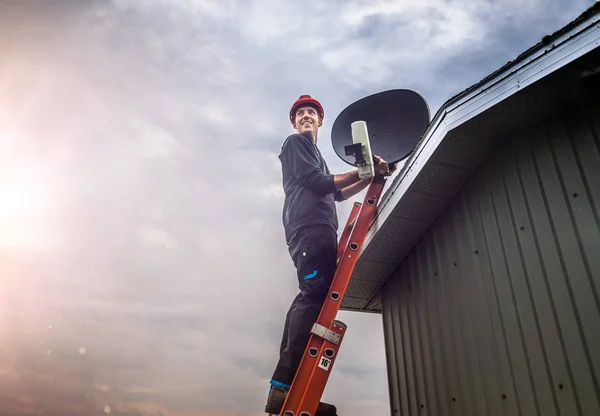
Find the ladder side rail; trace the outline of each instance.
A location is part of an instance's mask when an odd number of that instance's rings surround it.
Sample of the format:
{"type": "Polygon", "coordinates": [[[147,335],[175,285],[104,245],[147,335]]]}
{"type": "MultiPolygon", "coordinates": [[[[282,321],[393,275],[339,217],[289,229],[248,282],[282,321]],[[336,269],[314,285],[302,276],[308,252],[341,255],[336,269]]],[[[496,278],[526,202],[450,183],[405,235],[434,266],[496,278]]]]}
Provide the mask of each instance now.
{"type": "Polygon", "coordinates": [[[344,252],[344,255],[337,268],[330,288],[328,297],[325,301],[318,318],[317,322],[326,327],[335,319],[338,312],[350,279],[360,254],[368,231],[376,212],[378,204],[386,181],[385,177],[377,176],[373,178],[364,199],[365,201],[361,209],[349,238],[349,242],[344,252]],[[333,295],[337,293],[337,297],[333,295]]]}
{"type": "Polygon", "coordinates": [[[331,286],[318,318],[316,324],[332,331],[340,336],[336,343],[331,342],[320,336],[312,333],[310,337],[300,364],[280,414],[299,416],[303,411],[313,416],[323,393],[328,376],[335,361],[345,329],[345,325],[335,319],[370,225],[374,217],[381,194],[386,181],[385,177],[375,176],[372,181],[364,198],[364,203],[360,207],[353,226],[348,235],[348,242],[345,246],[331,286]],[[326,365],[319,366],[322,357],[326,356],[326,349],[332,349],[334,353],[332,358],[328,359],[326,365]]]}
{"type": "Polygon", "coordinates": [[[350,235],[359,213],[362,205],[360,202],[354,202],[353,206],[345,226],[342,233],[339,243],[338,243],[336,259],[338,263],[340,259],[343,254],[348,242],[350,235]]]}

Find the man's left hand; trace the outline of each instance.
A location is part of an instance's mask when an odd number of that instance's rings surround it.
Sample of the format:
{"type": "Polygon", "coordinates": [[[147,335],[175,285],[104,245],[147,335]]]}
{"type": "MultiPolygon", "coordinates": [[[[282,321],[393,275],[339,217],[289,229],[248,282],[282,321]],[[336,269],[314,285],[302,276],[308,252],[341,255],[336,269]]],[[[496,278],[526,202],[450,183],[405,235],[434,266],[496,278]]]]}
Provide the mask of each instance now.
{"type": "MultiPolygon", "coordinates": [[[[382,176],[390,173],[390,167],[384,159],[376,155],[374,155],[376,162],[375,167],[374,165],[376,175],[380,175],[382,176]]],[[[394,170],[395,168],[395,163],[394,165],[394,170]]]]}

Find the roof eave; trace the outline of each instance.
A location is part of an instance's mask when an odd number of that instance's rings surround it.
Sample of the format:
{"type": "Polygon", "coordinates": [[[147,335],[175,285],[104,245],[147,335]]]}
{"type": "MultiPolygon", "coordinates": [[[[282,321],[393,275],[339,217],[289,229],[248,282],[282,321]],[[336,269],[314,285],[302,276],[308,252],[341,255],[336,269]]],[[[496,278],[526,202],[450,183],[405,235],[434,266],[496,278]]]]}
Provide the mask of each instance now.
{"type": "MultiPolygon", "coordinates": [[[[374,301],[381,287],[403,258],[390,259],[378,278],[377,286],[359,307],[356,294],[352,291],[352,279],[357,279],[374,254],[373,242],[377,240],[379,231],[386,227],[393,212],[425,168],[432,155],[451,131],[481,115],[492,107],[516,94],[596,48],[600,40],[599,9],[600,4],[597,3],[571,23],[548,37],[522,54],[516,59],[468,89],[450,99],[438,110],[423,137],[383,197],[376,216],[370,228],[358,262],[355,268],[347,294],[353,302],[342,302],[342,310],[368,312],[381,312],[381,301],[374,301]]],[[[412,247],[426,230],[425,227],[420,235],[412,236],[412,241],[406,243],[412,247]]],[[[453,197],[448,195],[446,205],[453,197]]]]}

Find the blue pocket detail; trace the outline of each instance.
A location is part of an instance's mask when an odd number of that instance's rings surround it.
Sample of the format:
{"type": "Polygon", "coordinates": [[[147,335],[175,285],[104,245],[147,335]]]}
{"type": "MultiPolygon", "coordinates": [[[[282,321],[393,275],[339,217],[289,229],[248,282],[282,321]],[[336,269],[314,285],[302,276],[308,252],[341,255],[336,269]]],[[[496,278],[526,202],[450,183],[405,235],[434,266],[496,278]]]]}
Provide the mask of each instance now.
{"type": "Polygon", "coordinates": [[[277,381],[272,379],[271,381],[270,379],[270,384],[274,386],[282,388],[287,389],[289,390],[291,387],[290,385],[277,381]]]}
{"type": "Polygon", "coordinates": [[[318,272],[319,271],[315,270],[313,272],[304,276],[304,280],[308,280],[314,278],[316,275],[317,277],[318,272]]]}

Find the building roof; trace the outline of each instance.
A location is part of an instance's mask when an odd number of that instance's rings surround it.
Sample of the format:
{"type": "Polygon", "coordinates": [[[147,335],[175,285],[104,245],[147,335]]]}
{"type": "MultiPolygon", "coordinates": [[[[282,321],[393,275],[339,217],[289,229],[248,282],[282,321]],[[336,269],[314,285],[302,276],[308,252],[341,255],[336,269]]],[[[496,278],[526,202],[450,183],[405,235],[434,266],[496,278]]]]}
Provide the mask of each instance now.
{"type": "Polygon", "coordinates": [[[424,135],[382,198],[377,214],[371,226],[342,303],[341,310],[381,313],[380,289],[409,252],[427,231],[467,180],[484,160],[499,138],[511,131],[530,125],[581,101],[589,92],[584,83],[589,74],[600,73],[600,2],[596,2],[576,19],[554,33],[543,37],[541,41],[474,85],[446,101],[437,112],[424,135]]]}

